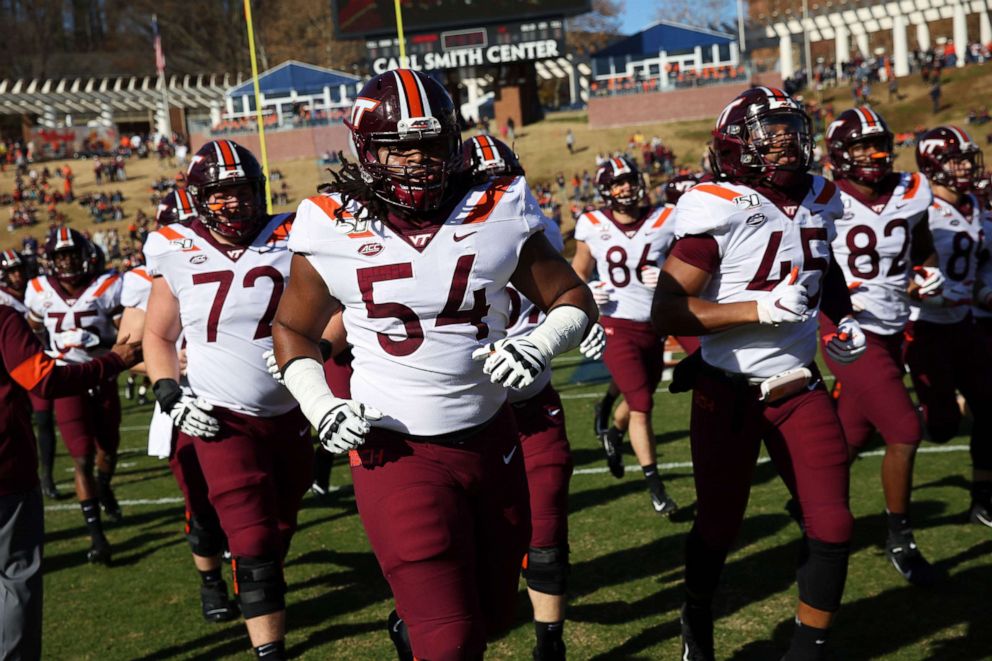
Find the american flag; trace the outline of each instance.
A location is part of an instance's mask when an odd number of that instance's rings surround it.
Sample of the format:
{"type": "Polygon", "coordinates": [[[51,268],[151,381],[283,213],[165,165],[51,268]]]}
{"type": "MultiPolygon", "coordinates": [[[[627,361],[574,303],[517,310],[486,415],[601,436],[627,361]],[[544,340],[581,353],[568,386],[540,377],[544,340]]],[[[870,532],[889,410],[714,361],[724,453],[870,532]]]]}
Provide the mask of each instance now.
{"type": "Polygon", "coordinates": [[[152,30],[155,55],[156,68],[159,75],[163,74],[166,66],[166,62],[161,41],[161,36],[156,14],[152,16],[152,30]]]}

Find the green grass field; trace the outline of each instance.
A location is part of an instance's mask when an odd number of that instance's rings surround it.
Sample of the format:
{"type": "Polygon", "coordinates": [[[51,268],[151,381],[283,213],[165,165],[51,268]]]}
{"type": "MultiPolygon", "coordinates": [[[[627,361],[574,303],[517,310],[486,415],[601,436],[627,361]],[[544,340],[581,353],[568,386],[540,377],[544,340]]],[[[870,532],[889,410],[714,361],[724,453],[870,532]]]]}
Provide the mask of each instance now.
{"type": "MultiPolygon", "coordinates": [[[[198,582],[183,535],[181,497],[165,462],[145,456],[145,438],[151,410],[125,401],[122,454],[115,487],[126,511],[123,523],[107,528],[116,555],[113,568],[86,565],[87,536],[75,501],[46,502],[45,659],[204,659],[251,658],[242,622],[207,625],[199,615],[198,582]]],[[[582,363],[576,353],[559,360],[554,379],[564,399],[576,468],[571,487],[570,520],[573,569],[566,636],[571,659],[678,659],[682,543],[691,524],[694,496],[688,445],[688,397],[658,390],[655,417],[660,459],[670,490],[684,508],[671,522],[653,514],[633,457],[627,456],[628,474],[620,482],[609,475],[591,428],[592,407],[606,377],[602,365],[582,363]]],[[[992,657],[989,592],[992,581],[992,530],[967,523],[969,463],[965,436],[942,447],[925,444],[917,462],[914,512],[918,543],[931,560],[949,573],[949,581],[929,592],[909,586],[887,563],[881,546],[885,535],[877,446],[853,466],[851,498],[856,524],[847,590],[832,639],[835,659],[983,660],[992,657]]],[[[326,504],[307,495],[287,564],[289,633],[286,645],[293,656],[310,659],[395,659],[384,625],[392,601],[358,521],[347,467],[338,463],[331,480],[342,489],[326,504]]],[[[753,494],[741,537],[729,560],[715,608],[718,659],[779,659],[788,644],[795,598],[794,567],[800,534],[782,507],[787,496],[770,463],[763,459],[755,474],[753,494]]],[[[489,659],[529,659],[534,635],[522,582],[516,626],[508,635],[490,644],[489,659]]],[[[63,493],[71,490],[71,466],[61,448],[56,470],[63,493]]]]}

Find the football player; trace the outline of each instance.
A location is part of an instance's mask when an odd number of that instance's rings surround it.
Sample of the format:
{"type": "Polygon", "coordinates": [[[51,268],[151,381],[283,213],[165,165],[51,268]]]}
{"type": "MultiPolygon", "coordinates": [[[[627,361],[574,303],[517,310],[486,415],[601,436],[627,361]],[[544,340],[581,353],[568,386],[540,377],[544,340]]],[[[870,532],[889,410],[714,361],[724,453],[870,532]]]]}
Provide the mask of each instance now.
{"type": "Polygon", "coordinates": [[[925,298],[920,302],[918,319],[912,324],[905,354],[919,401],[923,408],[926,426],[932,442],[945,443],[957,434],[961,417],[956,391],[963,395],[974,416],[970,446],[973,471],[970,516],[972,522],[992,526],[992,353],[969,312],[977,285],[977,257],[983,242],[982,220],[985,212],[972,190],[983,169],[982,151],[964,130],[950,126],[942,126],[926,132],[917,142],[916,157],[919,170],[930,182],[934,198],[928,212],[928,222],[937,254],[939,268],[946,278],[941,295],[925,298]]]}
{"type": "MultiPolygon", "coordinates": [[[[893,566],[911,583],[927,586],[937,578],[936,572],[916,546],[909,515],[913,465],[922,432],[918,416],[904,384],[903,332],[909,317],[910,289],[916,297],[939,294],[944,277],[938,268],[921,264],[933,254],[933,244],[926,219],[933,197],[926,179],[918,174],[892,172],[894,138],[883,118],[868,106],[844,111],[828,128],[826,136],[830,160],[845,212],[836,222],[837,234],[831,245],[836,262],[845,275],[856,316],[867,338],[867,350],[859,361],[847,365],[825,354],[826,363],[837,379],[837,407],[852,461],[877,428],[886,444],[881,473],[888,526],[886,554],[893,566]],[[910,279],[912,265],[917,267],[916,283],[910,279]]],[[[837,332],[827,318],[821,317],[821,335],[829,336],[837,332]]]]}
{"type": "Polygon", "coordinates": [[[654,392],[663,375],[665,338],[657,334],[650,322],[651,300],[660,270],[658,266],[671,242],[671,236],[664,226],[674,209],[664,206],[653,208],[644,205],[646,190],[636,164],[628,157],[615,157],[602,164],[596,175],[597,188],[608,206],[579,216],[575,227],[576,250],[572,265],[579,277],[588,282],[595,268],[602,280],[589,283],[602,313],[601,322],[608,338],[604,360],[627,405],[629,421],[621,419],[601,437],[610,470],[618,478],[624,473],[622,454],[622,427],[628,427],[632,447],[643,472],[654,511],[668,517],[678,506],[666,491],[657,467],[655,440],[651,419],[654,392]]]}
{"type": "MultiPolygon", "coordinates": [[[[29,321],[35,331],[47,333],[50,349],[64,362],[83,363],[93,359],[114,344],[121,311],[120,296],[122,279],[116,271],[103,271],[100,250],[75,230],[61,226],[53,229],[47,240],[45,251],[53,273],[32,279],[26,293],[25,303],[29,310],[29,321]]],[[[53,403],[59,431],[75,465],[75,489],[91,540],[88,558],[92,563],[110,564],[111,549],[103,530],[100,506],[111,521],[119,521],[122,514],[111,485],[120,441],[120,398],[115,377],[87,394],[60,398],[53,403]]]]}
{"type": "MultiPolygon", "coordinates": [[[[201,578],[201,613],[208,622],[221,622],[231,620],[238,615],[237,606],[229,599],[227,587],[221,573],[222,555],[227,543],[216,513],[207,496],[207,486],[190,437],[184,436],[180,438],[171,418],[156,405],[149,431],[149,454],[169,458],[169,466],[184,498],[185,506],[185,533],[191,549],[194,564],[201,578]]],[[[144,333],[145,317],[153,279],[146,267],[137,267],[124,273],[121,300],[124,307],[118,335],[140,340],[144,333]]],[[[159,228],[176,223],[189,223],[196,216],[192,195],[184,189],[178,189],[165,196],[157,208],[156,223],[159,228]]],[[[133,371],[144,377],[146,370],[144,363],[134,366],[133,371]]],[[[180,350],[180,361],[185,360],[185,352],[180,350]]]]}
{"type": "Polygon", "coordinates": [[[763,440],[784,482],[803,507],[805,530],[798,572],[799,601],[788,659],[824,659],[828,626],[842,599],[853,519],[848,506],[848,455],[841,424],[816,366],[818,314],[836,321],[837,330],[824,349],[837,362],[851,361],[865,351],[865,337],[853,315],[843,274],[832,262],[830,245],[844,207],[833,183],[807,173],[812,163],[812,124],[799,103],[776,88],[756,87],[740,94],[720,114],[713,132],[712,157],[718,176],[714,183],[699,183],[680,199],[675,216],[676,241],[664,265],[654,304],[653,319],[660,332],[700,336],[701,350],[678,365],[671,390],[694,389],[690,433],[698,512],[686,543],[685,600],[682,615],[683,659],[714,659],[711,605],[728,551],[740,528],[749,494],[754,466],[763,440]]]}
{"type": "Polygon", "coordinates": [[[462,172],[461,142],[453,101],[441,85],[420,72],[399,69],[372,77],[357,97],[349,123],[358,163],[347,162],[323,194],[301,202],[289,240],[293,255],[292,276],[274,323],[275,353],[286,383],[329,450],[349,453],[357,504],[367,535],[408,630],[414,656],[427,659],[479,658],[486,648],[486,638],[512,625],[520,563],[528,548],[530,527],[526,473],[505,386],[524,389],[540,377],[554,356],[578,346],[597,316],[590,293],[543,235],[542,213],[522,177],[501,177],[477,187],[462,172]],[[327,388],[317,343],[333,312],[344,308],[344,323],[354,356],[351,400],[337,399],[327,388]],[[506,338],[510,283],[548,315],[526,336],[506,338]]]}
{"type": "MultiPolygon", "coordinates": [[[[312,454],[309,425],[290,393],[269,376],[262,353],[272,347],[271,322],[288,279],[290,254],[285,245],[294,214],[270,216],[265,213],[265,179],[258,161],[246,148],[227,140],[207,142],[193,157],[186,176],[198,216],[188,226],[177,223],[160,228],[146,241],[145,254],[153,281],[146,314],[144,338],[145,361],[157,401],[179,430],[176,446],[192,445],[233,559],[234,585],[255,653],[262,659],[285,659],[285,586],[282,564],[296,528],[298,508],[311,479],[312,454]],[[179,357],[176,345],[181,331],[186,339],[188,391],[181,389],[179,357]]],[[[218,550],[215,542],[203,555],[215,555],[218,550]]]]}

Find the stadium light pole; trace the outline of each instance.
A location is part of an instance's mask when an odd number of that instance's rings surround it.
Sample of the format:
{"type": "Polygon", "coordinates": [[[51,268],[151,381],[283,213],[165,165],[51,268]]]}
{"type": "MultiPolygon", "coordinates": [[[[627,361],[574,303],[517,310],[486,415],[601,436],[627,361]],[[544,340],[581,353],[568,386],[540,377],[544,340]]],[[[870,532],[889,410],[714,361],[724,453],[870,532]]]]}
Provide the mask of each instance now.
{"type": "Polygon", "coordinates": [[[739,37],[739,53],[743,54],[746,49],[745,29],[744,22],[744,4],[743,0],[737,0],[737,17],[739,37]]]}
{"type": "Polygon", "coordinates": [[[809,15],[808,10],[808,0],[803,0],[802,4],[803,16],[803,29],[805,65],[807,79],[806,83],[808,87],[812,84],[813,76],[811,56],[811,48],[809,31],[808,26],[809,15]]]}
{"type": "Polygon", "coordinates": [[[252,16],[250,0],[244,0],[244,10],[247,27],[252,76],[256,110],[256,118],[259,134],[260,152],[265,180],[266,212],[272,215],[272,204],[271,187],[264,129],[264,124],[261,105],[261,100],[252,16]]]}
{"type": "Polygon", "coordinates": [[[401,0],[394,0],[394,7],[397,30],[397,34],[400,56],[401,67],[408,68],[410,64],[406,62],[405,35],[403,25],[401,0]]]}

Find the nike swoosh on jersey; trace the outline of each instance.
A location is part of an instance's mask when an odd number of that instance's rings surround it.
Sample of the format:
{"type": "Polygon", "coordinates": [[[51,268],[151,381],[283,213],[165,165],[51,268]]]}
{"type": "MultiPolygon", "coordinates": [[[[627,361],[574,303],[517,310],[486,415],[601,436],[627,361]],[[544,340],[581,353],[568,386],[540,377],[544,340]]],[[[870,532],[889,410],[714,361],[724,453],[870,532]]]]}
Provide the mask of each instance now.
{"type": "Polygon", "coordinates": [[[516,451],[517,447],[516,446],[507,454],[502,456],[504,464],[508,465],[512,459],[516,451]]]}
{"type": "Polygon", "coordinates": [[[473,231],[459,236],[456,232],[453,236],[454,242],[459,242],[466,239],[471,236],[477,233],[477,231],[473,231]]]}

